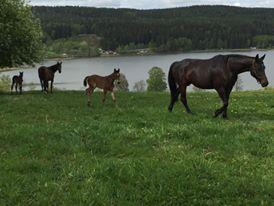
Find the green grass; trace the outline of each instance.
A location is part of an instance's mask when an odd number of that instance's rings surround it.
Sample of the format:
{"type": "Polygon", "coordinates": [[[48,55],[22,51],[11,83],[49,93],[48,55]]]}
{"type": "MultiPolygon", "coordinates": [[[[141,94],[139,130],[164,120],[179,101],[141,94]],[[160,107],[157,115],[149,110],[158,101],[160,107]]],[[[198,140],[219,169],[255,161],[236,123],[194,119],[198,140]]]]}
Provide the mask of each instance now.
{"type": "Polygon", "coordinates": [[[0,100],[0,205],[158,205],[271,205],[274,201],[274,96],[273,91],[241,92],[232,94],[229,109],[229,120],[217,119],[212,118],[214,110],[221,105],[216,93],[188,93],[189,104],[195,115],[187,115],[179,102],[172,113],[167,112],[169,97],[167,93],[118,93],[116,108],[112,103],[109,95],[104,107],[101,103],[102,93],[95,93],[92,108],[87,107],[84,92],[63,92],[59,91],[53,94],[45,95],[39,92],[31,92],[20,95],[1,94],[0,100]]]}

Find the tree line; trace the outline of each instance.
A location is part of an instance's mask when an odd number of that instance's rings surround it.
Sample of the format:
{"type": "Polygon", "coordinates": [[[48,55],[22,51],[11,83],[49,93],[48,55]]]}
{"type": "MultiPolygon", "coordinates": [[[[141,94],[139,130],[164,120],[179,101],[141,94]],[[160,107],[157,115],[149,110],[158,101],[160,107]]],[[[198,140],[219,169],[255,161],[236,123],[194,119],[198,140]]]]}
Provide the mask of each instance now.
{"type": "Polygon", "coordinates": [[[101,47],[104,49],[110,49],[115,50],[130,44],[141,45],[159,51],[176,51],[191,50],[214,49],[228,49],[256,47],[268,47],[273,45],[274,25],[274,9],[260,8],[245,8],[225,6],[196,6],[179,8],[146,10],[78,7],[67,6],[65,7],[42,7],[32,7],[35,16],[39,18],[44,32],[44,41],[49,42],[57,39],[74,37],[81,34],[95,34],[101,38],[101,47]]]}

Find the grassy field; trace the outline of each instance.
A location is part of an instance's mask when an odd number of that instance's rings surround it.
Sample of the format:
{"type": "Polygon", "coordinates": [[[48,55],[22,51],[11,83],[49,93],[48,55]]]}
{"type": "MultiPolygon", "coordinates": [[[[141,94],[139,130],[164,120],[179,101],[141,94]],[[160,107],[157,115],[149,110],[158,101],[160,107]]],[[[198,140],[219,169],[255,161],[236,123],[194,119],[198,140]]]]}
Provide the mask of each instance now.
{"type": "Polygon", "coordinates": [[[265,91],[232,93],[229,109],[229,120],[211,118],[214,110],[221,105],[216,93],[189,93],[189,104],[195,115],[187,115],[179,102],[172,113],[167,112],[169,97],[167,93],[117,93],[117,106],[112,105],[110,95],[103,107],[101,103],[101,93],[95,93],[93,108],[86,107],[86,98],[83,92],[63,92],[59,91],[53,94],[45,95],[39,92],[31,92],[21,95],[0,94],[0,205],[158,205],[272,205],[274,200],[274,91],[265,91]]]}

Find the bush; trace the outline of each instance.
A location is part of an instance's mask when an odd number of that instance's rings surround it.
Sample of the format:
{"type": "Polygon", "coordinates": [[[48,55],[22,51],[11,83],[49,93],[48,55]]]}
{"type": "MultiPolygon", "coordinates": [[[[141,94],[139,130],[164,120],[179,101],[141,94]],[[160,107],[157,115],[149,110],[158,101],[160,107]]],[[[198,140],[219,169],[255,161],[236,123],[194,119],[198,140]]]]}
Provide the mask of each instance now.
{"type": "Polygon", "coordinates": [[[161,68],[157,67],[154,67],[150,69],[148,73],[149,73],[149,79],[147,81],[148,86],[147,90],[150,91],[162,91],[166,90],[167,87],[165,74],[161,68]]]}
{"type": "Polygon", "coordinates": [[[137,92],[144,92],[146,89],[146,84],[144,80],[142,80],[137,82],[136,82],[133,87],[133,90],[137,92]]]}
{"type": "Polygon", "coordinates": [[[129,85],[125,75],[122,73],[120,75],[120,84],[115,83],[115,86],[117,91],[121,91],[128,92],[129,90],[129,85]]]}
{"type": "Polygon", "coordinates": [[[2,75],[0,78],[0,92],[6,92],[10,90],[11,82],[11,80],[9,76],[7,75],[2,75]]]}

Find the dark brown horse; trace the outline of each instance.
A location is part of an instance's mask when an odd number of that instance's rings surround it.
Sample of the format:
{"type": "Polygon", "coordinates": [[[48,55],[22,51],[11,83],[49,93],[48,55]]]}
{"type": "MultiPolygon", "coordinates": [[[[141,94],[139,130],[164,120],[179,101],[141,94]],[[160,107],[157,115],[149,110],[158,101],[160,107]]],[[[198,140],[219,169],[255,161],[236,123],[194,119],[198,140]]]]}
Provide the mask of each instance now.
{"type": "Polygon", "coordinates": [[[61,70],[62,62],[57,62],[56,64],[49,67],[42,66],[38,69],[38,73],[41,85],[42,91],[47,92],[48,92],[48,82],[51,81],[51,92],[52,94],[52,90],[54,79],[54,75],[57,70],[60,74],[61,72],[61,70]]]}
{"type": "Polygon", "coordinates": [[[22,94],[22,90],[23,76],[23,72],[19,72],[19,75],[14,75],[12,79],[11,91],[11,93],[15,84],[15,88],[17,94],[18,91],[18,87],[19,85],[20,94],[22,94]]]}
{"type": "Polygon", "coordinates": [[[191,84],[199,88],[204,89],[215,89],[219,95],[223,102],[223,106],[215,111],[214,117],[218,117],[222,113],[224,118],[227,118],[227,110],[229,98],[232,89],[237,79],[239,74],[245,72],[249,71],[254,78],[260,83],[262,87],[266,87],[268,85],[268,81],[265,72],[265,67],[263,62],[265,55],[259,59],[259,55],[256,55],[256,58],[252,57],[240,55],[218,55],[212,58],[204,60],[194,59],[186,59],[179,62],[174,62],[171,66],[169,71],[168,80],[171,93],[171,101],[168,109],[171,112],[175,103],[178,99],[179,94],[181,94],[181,100],[186,109],[187,113],[192,113],[187,103],[186,92],[186,88],[191,84]]]}
{"type": "Polygon", "coordinates": [[[92,75],[90,76],[85,77],[85,78],[83,83],[86,88],[87,84],[88,84],[89,87],[86,89],[86,93],[88,96],[88,106],[90,106],[91,102],[91,96],[94,91],[95,88],[98,88],[103,89],[103,102],[105,102],[107,92],[111,92],[112,98],[114,103],[116,102],[114,91],[113,92],[114,86],[114,81],[117,80],[119,84],[120,82],[119,83],[120,73],[120,69],[114,69],[113,73],[107,76],[92,75]]]}

